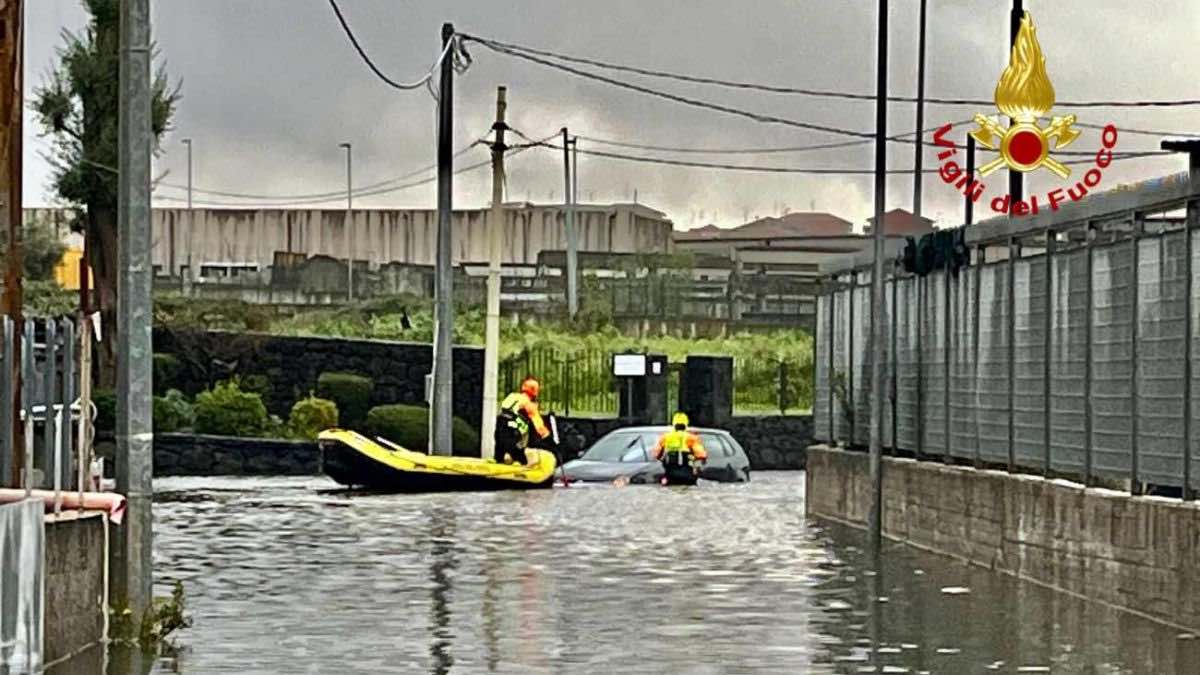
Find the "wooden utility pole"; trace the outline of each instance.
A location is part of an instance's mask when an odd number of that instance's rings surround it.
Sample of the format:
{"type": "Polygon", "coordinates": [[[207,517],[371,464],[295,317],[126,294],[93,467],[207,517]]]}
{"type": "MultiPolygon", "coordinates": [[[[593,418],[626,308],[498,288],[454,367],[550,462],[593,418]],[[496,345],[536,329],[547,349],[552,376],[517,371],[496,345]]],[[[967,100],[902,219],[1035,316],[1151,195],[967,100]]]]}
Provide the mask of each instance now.
{"type": "MultiPolygon", "coordinates": [[[[22,139],[23,129],[23,4],[22,0],[0,0],[0,115],[4,119],[0,123],[0,199],[4,200],[0,213],[0,224],[7,232],[7,267],[4,278],[3,312],[12,318],[14,327],[13,334],[12,361],[3,365],[8,371],[2,375],[14,384],[12,419],[18,421],[21,408],[21,376],[23,319],[22,139]]],[[[11,430],[0,430],[0,433],[11,434],[11,446],[13,450],[12,475],[0,478],[15,486],[19,484],[23,469],[23,453],[15,450],[24,447],[22,424],[14,423],[11,430]]]]}
{"type": "MultiPolygon", "coordinates": [[[[452,221],[453,131],[453,59],[448,53],[442,61],[439,86],[437,163],[438,167],[438,220],[435,275],[435,325],[430,423],[431,427],[429,455],[452,455],[453,381],[453,353],[452,349],[454,314],[453,291],[452,221]]],[[[444,23],[441,32],[443,46],[448,48],[455,35],[453,24],[444,23]]]]}
{"type": "Polygon", "coordinates": [[[492,204],[488,227],[488,256],[489,262],[487,284],[482,426],[481,431],[481,454],[484,459],[492,459],[495,454],[494,432],[497,412],[498,386],[498,367],[500,319],[501,266],[502,262],[501,237],[504,221],[503,197],[505,144],[506,88],[501,86],[497,88],[496,119],[493,128],[495,139],[492,145],[492,204]]]}

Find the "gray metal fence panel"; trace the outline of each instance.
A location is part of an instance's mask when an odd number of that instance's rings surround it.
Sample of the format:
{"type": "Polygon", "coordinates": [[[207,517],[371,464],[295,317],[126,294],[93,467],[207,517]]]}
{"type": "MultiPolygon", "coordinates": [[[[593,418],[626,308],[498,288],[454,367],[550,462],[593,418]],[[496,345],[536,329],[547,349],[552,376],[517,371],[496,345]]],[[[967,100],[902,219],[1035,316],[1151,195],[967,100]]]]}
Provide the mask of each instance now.
{"type": "Polygon", "coordinates": [[[850,327],[849,301],[851,293],[848,289],[837,292],[834,299],[835,327],[833,342],[834,354],[834,370],[831,376],[840,381],[841,387],[835,387],[834,408],[834,418],[835,426],[833,432],[835,441],[848,440],[850,426],[848,417],[845,413],[847,402],[844,398],[848,391],[849,381],[848,367],[850,356],[849,338],[851,334],[850,327]]]}
{"type": "Polygon", "coordinates": [[[915,449],[918,443],[917,410],[918,381],[917,372],[917,340],[916,293],[917,283],[914,278],[906,277],[898,280],[898,305],[895,322],[897,334],[897,409],[898,417],[897,421],[899,446],[906,449],[915,449]]]}
{"type": "Polygon", "coordinates": [[[975,268],[968,268],[951,275],[950,296],[950,377],[950,455],[969,460],[975,458],[978,445],[975,411],[977,407],[975,373],[974,294],[976,272],[975,268]]]}
{"type": "Polygon", "coordinates": [[[1085,439],[1085,386],[1087,349],[1086,333],[1089,314],[1087,307],[1087,266],[1086,251],[1078,250],[1056,254],[1052,260],[1054,279],[1051,286],[1053,294],[1051,372],[1052,381],[1051,412],[1051,468],[1056,472],[1082,476],[1087,445],[1085,439]]]}
{"type": "Polygon", "coordinates": [[[944,370],[945,359],[944,342],[944,314],[947,306],[942,272],[926,276],[923,281],[924,293],[922,324],[922,376],[925,392],[923,407],[924,442],[926,454],[944,455],[947,447],[945,436],[945,401],[944,396],[946,381],[944,370]]]}
{"type": "Polygon", "coordinates": [[[1014,417],[1015,455],[1017,464],[1027,469],[1041,468],[1044,454],[1045,397],[1044,392],[1044,305],[1046,290],[1044,262],[1039,258],[1017,260],[1014,264],[1015,376],[1014,417]]]}
{"type": "Polygon", "coordinates": [[[1091,397],[1093,414],[1092,419],[1093,470],[1096,475],[1119,480],[1129,478],[1131,465],[1131,388],[1130,383],[1132,363],[1132,256],[1127,242],[1120,241],[1115,244],[1095,247],[1093,253],[1092,350],[1093,368],[1091,397]]]}
{"type": "Polygon", "coordinates": [[[0,505],[0,672],[39,672],[42,660],[44,613],[44,506],[41,500],[27,500],[12,504],[0,505]]]}
{"type": "Polygon", "coordinates": [[[977,369],[975,376],[977,395],[976,411],[980,454],[982,460],[991,463],[1005,463],[1008,455],[1008,345],[1007,264],[987,264],[980,269],[979,313],[980,317],[977,369]]]}
{"type": "Polygon", "coordinates": [[[854,356],[854,444],[865,445],[869,444],[870,420],[871,363],[872,355],[870,335],[872,318],[871,305],[871,294],[869,286],[861,286],[854,289],[855,297],[854,356]]]}
{"type": "MultiPolygon", "coordinates": [[[[1194,361],[1192,369],[1192,416],[1191,433],[1192,437],[1190,478],[1193,489],[1200,489],[1200,368],[1194,361]]],[[[1191,285],[1193,298],[1192,323],[1192,349],[1193,361],[1200,357],[1200,265],[1195,261],[1200,261],[1200,233],[1193,232],[1192,251],[1193,264],[1192,268],[1193,276],[1191,285]]]]}
{"type": "Polygon", "coordinates": [[[894,447],[892,423],[893,415],[893,403],[891,395],[891,386],[895,366],[892,355],[893,333],[895,329],[895,315],[896,310],[893,295],[893,280],[885,281],[884,291],[886,310],[886,317],[883,325],[884,363],[884,390],[881,423],[881,442],[883,447],[888,448],[894,447]]]}
{"type": "Polygon", "coordinates": [[[1185,305],[1183,298],[1186,281],[1183,277],[1182,232],[1145,239],[1139,245],[1140,261],[1138,339],[1139,370],[1138,393],[1139,468],[1142,479],[1148,482],[1166,485],[1181,485],[1182,451],[1183,378],[1180,360],[1183,354],[1184,318],[1185,305]]]}
{"type": "Polygon", "coordinates": [[[831,294],[818,296],[815,327],[814,366],[814,398],[812,407],[815,441],[831,441],[829,394],[829,362],[831,333],[830,328],[831,294]]]}

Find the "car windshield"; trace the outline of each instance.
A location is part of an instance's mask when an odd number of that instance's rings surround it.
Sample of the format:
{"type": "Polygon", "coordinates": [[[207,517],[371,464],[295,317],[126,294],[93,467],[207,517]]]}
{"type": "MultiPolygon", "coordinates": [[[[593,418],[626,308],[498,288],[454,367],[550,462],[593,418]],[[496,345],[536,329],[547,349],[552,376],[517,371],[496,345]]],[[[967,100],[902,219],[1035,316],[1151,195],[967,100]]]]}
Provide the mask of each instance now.
{"type": "Polygon", "coordinates": [[[652,448],[657,440],[658,435],[652,432],[627,432],[613,434],[601,439],[584,454],[581,459],[592,461],[613,462],[631,462],[646,461],[652,448]]]}

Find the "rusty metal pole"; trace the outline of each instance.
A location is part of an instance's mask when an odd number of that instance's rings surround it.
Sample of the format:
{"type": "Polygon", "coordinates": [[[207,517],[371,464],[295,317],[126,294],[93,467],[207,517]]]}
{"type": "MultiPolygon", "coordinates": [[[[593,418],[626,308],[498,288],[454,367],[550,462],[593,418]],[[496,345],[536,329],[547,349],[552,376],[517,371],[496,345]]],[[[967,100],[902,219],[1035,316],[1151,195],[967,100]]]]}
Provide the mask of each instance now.
{"type": "Polygon", "coordinates": [[[10,486],[19,484],[24,458],[17,449],[24,447],[22,425],[17,423],[21,406],[21,352],[23,325],[23,240],[22,223],[23,45],[23,0],[0,0],[0,108],[0,194],[4,201],[4,208],[0,209],[0,226],[8,232],[7,267],[4,278],[3,310],[13,321],[11,361],[3,365],[9,371],[4,375],[13,383],[12,410],[14,424],[0,433],[11,434],[11,446],[14,450],[11,476],[0,477],[0,482],[9,481],[10,486]]]}

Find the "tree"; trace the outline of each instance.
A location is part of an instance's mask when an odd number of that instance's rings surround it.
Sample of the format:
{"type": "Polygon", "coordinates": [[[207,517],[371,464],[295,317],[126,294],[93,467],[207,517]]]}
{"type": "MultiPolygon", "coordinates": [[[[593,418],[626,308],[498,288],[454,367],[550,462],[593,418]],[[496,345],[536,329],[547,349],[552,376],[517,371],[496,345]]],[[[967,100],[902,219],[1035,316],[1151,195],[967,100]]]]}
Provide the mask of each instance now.
{"type": "MultiPolygon", "coordinates": [[[[46,281],[54,279],[54,272],[62,258],[65,248],[53,223],[35,219],[26,221],[23,225],[23,245],[24,249],[22,274],[26,281],[46,281]]],[[[6,266],[6,258],[8,231],[0,229],[0,270],[6,266]]]]}
{"type": "MultiPolygon", "coordinates": [[[[104,321],[103,381],[114,372],[113,342],[118,328],[115,321],[118,270],[117,247],[119,64],[119,0],[82,0],[92,19],[82,33],[63,32],[64,45],[58,50],[59,64],[34,93],[33,109],[45,134],[52,137],[51,159],[55,191],[64,202],[84,209],[80,224],[85,237],[88,262],[92,270],[97,301],[104,321]]],[[[168,129],[179,99],[179,85],[171,86],[161,64],[153,77],[152,122],[156,153],[162,136],[168,129]]]]}

